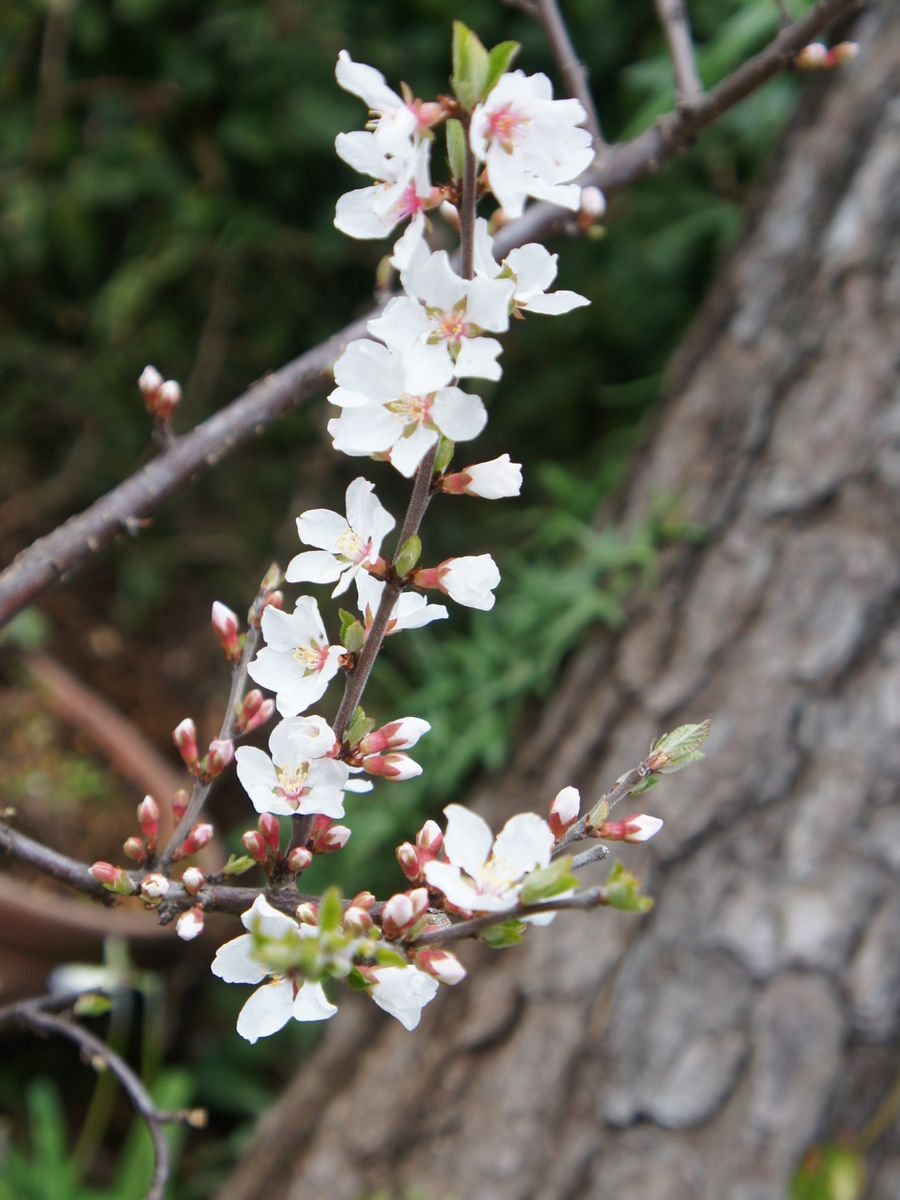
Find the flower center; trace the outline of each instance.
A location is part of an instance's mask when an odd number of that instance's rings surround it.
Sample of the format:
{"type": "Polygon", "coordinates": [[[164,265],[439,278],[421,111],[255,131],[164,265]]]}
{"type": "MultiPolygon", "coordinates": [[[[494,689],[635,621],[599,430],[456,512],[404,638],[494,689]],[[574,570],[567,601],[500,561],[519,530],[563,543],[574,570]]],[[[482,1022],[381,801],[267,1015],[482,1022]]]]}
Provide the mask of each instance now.
{"type": "Polygon", "coordinates": [[[328,647],[318,647],[315,643],[311,642],[307,644],[295,647],[292,652],[292,658],[303,670],[305,674],[316,673],[322,670],[327,659],[328,647]]]}
{"type": "Polygon", "coordinates": [[[480,892],[497,896],[503,896],[510,890],[517,881],[518,875],[507,861],[503,858],[492,855],[485,864],[479,868],[474,880],[480,892]]]}
{"type": "Polygon", "coordinates": [[[279,786],[274,790],[276,795],[280,796],[289,802],[297,802],[306,791],[305,781],[309,771],[309,763],[304,762],[294,769],[275,767],[279,786]]]}
{"type": "Polygon", "coordinates": [[[397,400],[389,403],[385,406],[403,420],[404,424],[416,426],[428,422],[434,395],[420,396],[404,395],[397,400]]]}
{"type": "Polygon", "coordinates": [[[415,184],[411,183],[404,191],[397,202],[395,209],[398,219],[414,216],[424,210],[424,201],[417,193],[415,184]]]}
{"type": "Polygon", "coordinates": [[[509,103],[489,113],[487,119],[492,139],[497,140],[507,152],[512,150],[517,139],[518,132],[527,122],[528,118],[515,112],[509,103]]]}
{"type": "Polygon", "coordinates": [[[336,549],[339,555],[353,564],[358,564],[366,560],[372,551],[372,543],[371,539],[365,542],[353,530],[348,528],[336,539],[336,549]]]}
{"type": "Polygon", "coordinates": [[[435,337],[439,340],[457,344],[463,339],[472,336],[471,329],[465,319],[465,308],[461,307],[450,311],[439,312],[432,316],[431,324],[435,337]]]}

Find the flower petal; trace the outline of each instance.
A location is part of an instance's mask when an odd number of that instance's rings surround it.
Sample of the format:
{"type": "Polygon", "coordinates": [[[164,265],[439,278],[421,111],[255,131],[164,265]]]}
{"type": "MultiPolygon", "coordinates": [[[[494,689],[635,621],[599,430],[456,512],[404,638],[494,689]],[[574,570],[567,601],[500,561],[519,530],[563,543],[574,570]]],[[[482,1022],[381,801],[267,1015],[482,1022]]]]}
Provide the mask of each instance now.
{"type": "Polygon", "coordinates": [[[493,837],[492,831],[484,819],[464,806],[452,804],[443,809],[448,820],[444,839],[444,848],[450,862],[474,875],[487,860],[491,852],[493,837]]]}
{"type": "Polygon", "coordinates": [[[285,1025],[292,1015],[293,993],[293,986],[289,979],[280,979],[264,985],[256,990],[249,998],[241,1010],[237,1020],[237,1033],[251,1043],[255,1043],[259,1038],[269,1036],[277,1032],[285,1025]]]}

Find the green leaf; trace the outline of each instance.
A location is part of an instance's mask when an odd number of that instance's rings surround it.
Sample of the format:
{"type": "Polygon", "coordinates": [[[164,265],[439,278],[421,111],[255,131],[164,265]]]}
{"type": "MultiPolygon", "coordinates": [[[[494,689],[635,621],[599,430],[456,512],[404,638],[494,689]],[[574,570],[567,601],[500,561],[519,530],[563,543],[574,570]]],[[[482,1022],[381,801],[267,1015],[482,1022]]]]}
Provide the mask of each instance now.
{"type": "MultiPolygon", "coordinates": [[[[458,181],[463,179],[465,172],[466,142],[465,135],[461,122],[455,119],[451,119],[446,122],[447,156],[451,177],[458,181]]],[[[436,460],[435,470],[444,470],[444,467],[439,468],[436,460]]],[[[442,455],[439,448],[438,455],[438,461],[442,455]]],[[[443,443],[446,439],[441,439],[443,443]]]]}
{"type": "MultiPolygon", "coordinates": [[[[440,440],[434,466],[435,474],[441,474],[445,472],[451,463],[455,450],[455,443],[449,439],[442,436],[440,440]]],[[[457,122],[450,122],[454,124],[460,124],[457,122]]]]}
{"type": "Polygon", "coordinates": [[[405,541],[394,561],[394,568],[399,576],[404,577],[414,570],[421,556],[422,550],[421,538],[414,534],[405,541]]]}
{"type": "Polygon", "coordinates": [[[520,891],[520,899],[522,903],[531,904],[554,897],[577,888],[578,884],[577,878],[571,874],[571,856],[563,856],[553,862],[546,867],[539,868],[527,876],[520,891]]]}
{"type": "Polygon", "coordinates": [[[653,745],[646,764],[653,771],[663,774],[676,772],[691,763],[701,760],[705,755],[698,749],[708,738],[712,722],[708,719],[700,723],[683,725],[659,738],[653,745]]]}
{"type": "Polygon", "coordinates": [[[377,963],[383,966],[398,967],[404,967],[409,965],[408,961],[401,955],[394,951],[384,946],[379,946],[375,951],[374,957],[377,963]]]}
{"type": "Polygon", "coordinates": [[[344,981],[351,990],[358,991],[366,991],[370,985],[364,976],[358,968],[354,967],[345,978],[344,981]]]}
{"type": "Polygon", "coordinates": [[[104,1015],[112,1009],[112,1001],[108,996],[98,993],[80,994],[74,1005],[74,1013],[79,1016],[94,1017],[104,1015]]]}
{"type": "Polygon", "coordinates": [[[524,922],[517,920],[510,920],[486,928],[478,934],[478,939],[495,950],[505,948],[522,943],[526,926],[524,922]]]}
{"type": "MultiPolygon", "coordinates": [[[[638,797],[644,794],[659,783],[659,779],[656,776],[648,775],[631,790],[628,794],[630,798],[638,797]]],[[[704,757],[701,753],[700,758],[704,757]]]]}
{"type": "Polygon", "coordinates": [[[453,68],[451,86],[455,96],[464,109],[471,111],[483,96],[489,72],[489,57],[487,51],[476,34],[460,21],[454,21],[453,28],[452,60],[453,68]]]}
{"type": "Polygon", "coordinates": [[[645,913],[653,907],[653,898],[639,894],[640,883],[636,876],[625,868],[617,861],[613,866],[605,887],[606,897],[609,905],[623,912],[645,913]]]}
{"type": "Polygon", "coordinates": [[[834,1145],[817,1146],[808,1153],[795,1174],[791,1185],[790,1200],[863,1200],[865,1185],[865,1169],[861,1156],[850,1148],[834,1145]]]}
{"type": "Polygon", "coordinates": [[[493,47],[488,56],[488,71],[481,99],[486,97],[497,83],[501,75],[506,72],[521,49],[521,44],[514,41],[505,41],[493,47]]]}
{"type": "Polygon", "coordinates": [[[363,710],[360,706],[356,711],[354,718],[347,732],[347,741],[350,746],[355,746],[375,727],[376,721],[371,718],[367,718],[363,710]]]}
{"type": "Polygon", "coordinates": [[[255,860],[248,856],[241,856],[237,857],[232,853],[222,870],[221,874],[230,877],[238,876],[249,870],[256,865],[255,860]]]}
{"type": "Polygon", "coordinates": [[[339,890],[333,886],[325,891],[320,899],[318,918],[318,929],[323,932],[334,932],[339,928],[343,912],[339,890]]]}
{"type": "Polygon", "coordinates": [[[341,628],[339,641],[349,653],[357,654],[361,650],[365,637],[365,629],[357,617],[343,609],[338,609],[341,622],[341,628]]]}

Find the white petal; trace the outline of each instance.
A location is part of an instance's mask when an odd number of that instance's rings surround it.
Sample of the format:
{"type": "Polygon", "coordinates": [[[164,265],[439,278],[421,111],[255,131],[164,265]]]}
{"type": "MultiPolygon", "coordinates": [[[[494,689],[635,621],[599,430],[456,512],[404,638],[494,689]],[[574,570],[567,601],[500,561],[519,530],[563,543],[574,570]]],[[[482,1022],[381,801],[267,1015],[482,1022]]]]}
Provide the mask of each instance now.
{"type": "Polygon", "coordinates": [[[515,892],[503,897],[479,891],[469,877],[447,863],[433,861],[426,864],[424,868],[424,875],[429,884],[442,892],[449,903],[467,912],[504,912],[516,906],[517,898],[515,892]]]}
{"type": "Polygon", "coordinates": [[[515,291],[516,299],[522,302],[528,302],[531,297],[544,292],[550,287],[557,275],[557,255],[551,253],[543,246],[536,243],[530,243],[512,250],[503,262],[515,275],[515,291]]]}
{"type": "Polygon", "coordinates": [[[449,387],[440,390],[436,396],[431,409],[432,418],[442,434],[455,442],[473,439],[483,430],[487,420],[487,412],[479,396],[463,392],[460,388],[449,387]]]}
{"type": "Polygon", "coordinates": [[[325,583],[333,582],[340,577],[343,567],[334,555],[324,550],[301,552],[289,561],[285,573],[285,580],[293,583],[302,582],[325,583]]]}
{"type": "Polygon", "coordinates": [[[404,477],[411,478],[425,454],[438,439],[437,433],[419,425],[410,436],[399,438],[391,449],[391,463],[404,477]]]}
{"type": "Polygon", "coordinates": [[[590,301],[585,297],[573,291],[561,290],[545,295],[537,295],[527,302],[526,311],[549,315],[561,315],[577,308],[589,305],[590,301]]]}
{"type": "Polygon", "coordinates": [[[302,1022],[323,1020],[332,1017],[338,1011],[337,1007],[328,1000],[321,983],[305,982],[301,986],[293,1003],[291,1014],[294,1019],[302,1022]]]}
{"type": "Polygon", "coordinates": [[[275,763],[294,770],[302,763],[323,758],[331,752],[335,743],[334,732],[322,717],[314,715],[307,717],[297,717],[284,720],[274,727],[269,739],[269,748],[275,763]]]}
{"type": "Polygon", "coordinates": [[[349,133],[339,133],[335,141],[335,150],[339,157],[356,171],[369,175],[378,180],[386,179],[389,170],[383,151],[372,134],[364,131],[356,131],[349,133]]]}
{"type": "Polygon", "coordinates": [[[340,50],[335,73],[339,86],[363,100],[369,109],[380,113],[403,104],[402,100],[386,83],[382,73],[369,65],[354,62],[346,50],[340,50]]]}
{"type": "Polygon", "coordinates": [[[475,227],[474,244],[474,266],[477,275],[493,278],[498,274],[501,268],[493,256],[493,240],[489,232],[487,221],[483,218],[477,218],[475,227]]]}
{"type": "Polygon", "coordinates": [[[293,986],[289,979],[275,980],[257,989],[250,997],[240,1011],[237,1021],[237,1033],[254,1044],[259,1038],[269,1036],[277,1032],[285,1025],[292,1015],[293,993],[293,986]]]}
{"type": "Polygon", "coordinates": [[[348,522],[352,530],[364,540],[372,539],[374,544],[373,549],[376,557],[383,537],[395,526],[395,520],[380,503],[375,494],[374,485],[362,477],[357,477],[348,487],[346,493],[346,507],[348,522]]]}
{"type": "Polygon", "coordinates": [[[449,614],[446,606],[429,603],[425,597],[408,591],[399,597],[392,614],[393,627],[388,630],[389,635],[407,629],[421,628],[435,620],[447,618],[449,614]]]}
{"type": "Polygon", "coordinates": [[[390,214],[382,215],[376,213],[375,206],[378,199],[378,189],[375,186],[354,190],[339,197],[335,211],[334,224],[337,229],[352,238],[363,240],[378,239],[387,236],[397,223],[397,218],[390,214]]]}
{"type": "Polygon", "coordinates": [[[444,311],[452,309],[468,292],[467,282],[455,273],[450,265],[449,256],[445,250],[434,253],[412,274],[412,290],[426,305],[444,311]]]}
{"type": "Polygon", "coordinates": [[[501,343],[495,339],[486,337],[466,338],[462,344],[455,366],[456,375],[460,378],[480,378],[496,381],[502,377],[502,369],[496,360],[502,349],[501,343]]]}
{"type": "Polygon", "coordinates": [[[348,521],[338,513],[327,509],[313,509],[302,513],[296,522],[299,539],[305,544],[334,553],[338,540],[348,529],[348,521]]]}
{"type": "Polygon", "coordinates": [[[211,972],[226,982],[231,983],[258,984],[268,976],[269,971],[250,955],[254,945],[254,938],[249,934],[243,934],[219,947],[211,965],[211,972]]]}
{"type": "Polygon", "coordinates": [[[466,312],[467,319],[482,329],[494,332],[506,332],[509,326],[509,310],[514,290],[513,280],[507,278],[499,279],[476,278],[469,284],[466,312]]]}
{"type": "Polygon", "coordinates": [[[406,373],[406,391],[412,395],[426,395],[436,391],[449,383],[455,373],[453,360],[445,343],[420,343],[409,348],[404,355],[404,365],[406,373]]]}
{"type": "Polygon", "coordinates": [[[282,796],[276,795],[276,790],[279,786],[275,769],[268,755],[258,748],[247,746],[238,748],[235,757],[238,778],[251,800],[257,813],[271,813],[275,815],[292,815],[294,810],[282,796]]]}
{"type": "Polygon", "coordinates": [[[404,391],[403,359],[393,354],[387,347],[369,339],[361,339],[350,343],[335,364],[334,371],[335,380],[342,389],[365,396],[378,403],[386,403],[397,399],[404,391]]]}
{"type": "Polygon", "coordinates": [[[394,245],[390,261],[392,266],[398,271],[404,271],[417,247],[423,244],[425,229],[425,217],[423,212],[418,212],[411,220],[407,228],[394,245]]]}
{"type": "Polygon", "coordinates": [[[533,813],[522,813],[514,816],[508,820],[499,834],[494,845],[494,856],[502,859],[513,868],[518,879],[539,866],[546,866],[550,861],[554,840],[553,834],[548,825],[541,817],[533,813]]]}
{"type": "Polygon", "coordinates": [[[276,939],[280,939],[297,931],[297,923],[292,919],[275,908],[260,894],[255,899],[250,908],[242,914],[241,921],[246,929],[260,936],[276,939]]]}
{"type": "Polygon", "coordinates": [[[352,456],[368,455],[387,452],[402,433],[402,421],[380,405],[371,405],[363,409],[344,409],[340,417],[329,420],[327,427],[333,439],[334,449],[352,456]]]}
{"type": "Polygon", "coordinates": [[[418,301],[409,296],[398,296],[389,301],[381,315],[368,322],[367,329],[375,337],[379,338],[390,347],[405,350],[415,344],[418,339],[428,336],[430,325],[426,311],[418,301]]]}
{"type": "Polygon", "coordinates": [[[390,1015],[394,1017],[410,1032],[419,1025],[422,1008],[434,998],[439,988],[438,981],[413,966],[379,968],[370,993],[375,1003],[390,1015]]]}
{"type": "Polygon", "coordinates": [[[474,875],[489,857],[493,840],[493,834],[484,819],[464,806],[452,804],[443,809],[448,820],[444,839],[444,848],[450,862],[474,875]]]}

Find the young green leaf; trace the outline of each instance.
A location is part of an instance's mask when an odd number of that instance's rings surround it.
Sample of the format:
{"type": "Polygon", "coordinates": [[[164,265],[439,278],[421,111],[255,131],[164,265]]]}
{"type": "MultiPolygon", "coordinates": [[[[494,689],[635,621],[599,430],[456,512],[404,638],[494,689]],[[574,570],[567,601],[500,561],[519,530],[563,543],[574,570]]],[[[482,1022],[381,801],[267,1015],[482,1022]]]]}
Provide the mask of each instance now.
{"type": "MultiPolygon", "coordinates": [[[[452,118],[446,122],[447,155],[451,175],[453,179],[458,181],[463,179],[465,172],[465,157],[466,147],[465,134],[461,122],[452,118]]],[[[442,454],[440,448],[438,454],[438,460],[442,454]]],[[[436,459],[435,468],[438,471],[438,464],[436,459]]],[[[446,469],[445,465],[440,470],[446,469]]],[[[449,443],[451,447],[454,443],[449,443]]]]}
{"type": "Polygon", "coordinates": [[[489,57],[487,51],[476,34],[460,21],[454,21],[453,26],[452,60],[453,68],[451,86],[455,96],[465,110],[471,111],[483,96],[489,70],[489,57]]]}
{"type": "Polygon", "coordinates": [[[323,932],[332,932],[338,929],[342,915],[342,908],[339,891],[336,887],[329,887],[323,894],[319,903],[318,924],[319,930],[323,932]]]}
{"type": "Polygon", "coordinates": [[[653,907],[653,898],[639,894],[640,883],[636,876],[624,868],[621,863],[615,862],[605,886],[606,899],[609,905],[624,912],[645,913],[653,907]]]}
{"type": "Polygon", "coordinates": [[[522,921],[516,920],[511,920],[490,926],[478,933],[478,939],[492,948],[499,949],[521,944],[526,927],[522,921]]]}
{"type": "Polygon", "coordinates": [[[501,75],[507,71],[521,48],[520,44],[514,41],[507,41],[498,44],[491,49],[488,56],[488,70],[481,99],[485,98],[497,83],[501,75]]]}
{"type": "Polygon", "coordinates": [[[546,867],[536,869],[527,876],[520,891],[520,901],[525,904],[533,904],[573,890],[578,887],[578,880],[571,872],[571,856],[562,856],[546,867]]]}
{"type": "Polygon", "coordinates": [[[422,550],[421,540],[417,535],[413,535],[404,542],[394,562],[394,567],[398,575],[403,577],[409,574],[416,566],[421,556],[422,550]]]}
{"type": "Polygon", "coordinates": [[[708,719],[700,723],[683,725],[659,738],[653,745],[646,761],[647,767],[654,772],[663,774],[672,773],[705,757],[699,748],[708,738],[712,724],[708,719]]]}

